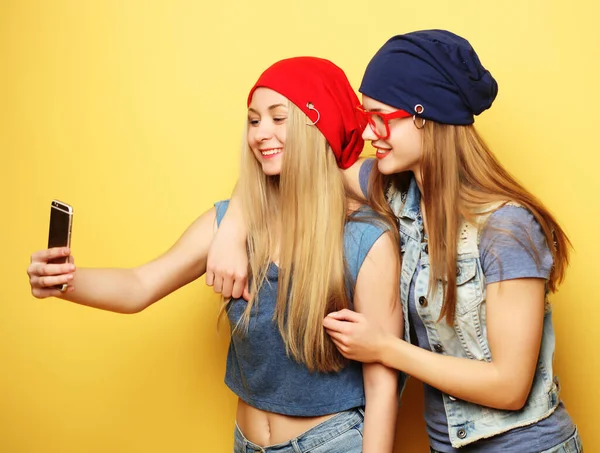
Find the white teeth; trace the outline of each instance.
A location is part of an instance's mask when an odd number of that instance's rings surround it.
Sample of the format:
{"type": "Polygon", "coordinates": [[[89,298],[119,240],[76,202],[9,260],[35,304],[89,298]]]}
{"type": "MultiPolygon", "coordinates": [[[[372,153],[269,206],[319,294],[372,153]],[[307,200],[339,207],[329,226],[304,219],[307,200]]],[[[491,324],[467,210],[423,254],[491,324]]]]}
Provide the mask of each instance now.
{"type": "Polygon", "coordinates": [[[281,152],[283,150],[279,149],[272,149],[274,150],[261,151],[261,153],[264,157],[265,156],[276,154],[281,152]]]}
{"type": "Polygon", "coordinates": [[[391,150],[387,150],[377,149],[377,153],[380,154],[384,154],[389,152],[391,150]]]}

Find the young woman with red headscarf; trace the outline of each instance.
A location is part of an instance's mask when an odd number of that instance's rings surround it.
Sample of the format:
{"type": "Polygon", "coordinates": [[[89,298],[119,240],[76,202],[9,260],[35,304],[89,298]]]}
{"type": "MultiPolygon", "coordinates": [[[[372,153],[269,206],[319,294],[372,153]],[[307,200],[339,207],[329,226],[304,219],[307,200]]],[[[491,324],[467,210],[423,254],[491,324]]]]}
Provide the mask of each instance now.
{"type": "MultiPolygon", "coordinates": [[[[241,205],[251,231],[247,239],[252,286],[247,299],[231,298],[222,307],[230,322],[232,336],[227,361],[226,384],[239,396],[234,452],[391,452],[396,418],[397,373],[379,364],[364,365],[344,359],[322,327],[322,320],[328,313],[348,307],[359,311],[397,337],[400,333],[402,313],[399,304],[399,259],[396,227],[391,217],[380,217],[371,209],[347,200],[341,170],[355,163],[363,147],[357,109],[359,102],[342,70],[329,61],[310,57],[284,59],[265,70],[248,96],[248,121],[242,152],[241,205]]],[[[38,298],[57,297],[84,305],[122,313],[136,313],[204,274],[209,246],[216,228],[229,206],[225,200],[199,217],[167,252],[152,261],[132,269],[75,269],[72,258],[68,264],[49,264],[53,258],[71,256],[67,248],[48,249],[34,253],[28,270],[33,295],[38,298]],[[63,284],[64,292],[54,288],[63,284]]]]}

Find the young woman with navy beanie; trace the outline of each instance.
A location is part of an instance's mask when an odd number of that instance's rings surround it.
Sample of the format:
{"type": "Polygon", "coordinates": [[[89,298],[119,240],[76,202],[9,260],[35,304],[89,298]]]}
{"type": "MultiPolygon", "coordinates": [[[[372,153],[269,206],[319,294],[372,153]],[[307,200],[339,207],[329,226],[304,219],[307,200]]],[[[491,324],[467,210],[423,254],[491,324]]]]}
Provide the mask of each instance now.
{"type": "Polygon", "coordinates": [[[568,262],[569,240],[551,213],[504,169],[473,126],[474,116],[491,107],[499,87],[466,39],[444,30],[427,30],[396,36],[385,43],[368,65],[359,91],[363,94],[363,114],[369,125],[362,135],[375,147],[377,160],[363,163],[359,172],[360,190],[379,207],[388,206],[399,220],[402,252],[401,297],[405,318],[405,340],[391,338],[363,316],[346,309],[332,314],[323,323],[344,356],[368,363],[381,363],[402,371],[425,383],[425,418],[432,452],[523,453],[582,452],[580,437],[559,396],[559,382],[553,371],[555,340],[549,296],[563,279],[568,262]]]}
{"type": "MultiPolygon", "coordinates": [[[[425,418],[432,452],[511,453],[558,453],[583,451],[578,433],[559,396],[559,382],[553,371],[555,340],[549,294],[556,290],[567,268],[570,243],[565,233],[549,211],[502,167],[473,126],[474,117],[491,106],[499,90],[496,82],[466,39],[444,30],[424,30],[392,37],[374,56],[366,69],[360,89],[364,100],[360,112],[368,124],[362,135],[376,150],[376,160],[361,161],[347,170],[349,190],[366,197],[377,209],[388,210],[398,219],[401,242],[401,299],[404,315],[404,340],[394,338],[360,314],[346,309],[330,314],[323,324],[344,357],[368,363],[380,363],[418,378],[425,384],[425,418]]],[[[239,292],[244,274],[230,264],[218,262],[208,267],[220,289],[239,292]]],[[[237,247],[237,260],[244,263],[244,251],[237,247]]],[[[220,247],[220,238],[212,244],[216,251],[220,247]]]]}
{"type": "MultiPolygon", "coordinates": [[[[392,335],[401,336],[402,312],[399,302],[399,269],[398,236],[394,216],[384,217],[346,197],[341,170],[355,163],[363,149],[362,124],[356,110],[360,104],[343,71],[329,61],[309,56],[280,60],[263,73],[248,95],[248,118],[242,152],[241,205],[251,230],[246,243],[249,252],[252,286],[247,300],[237,297],[226,301],[223,310],[230,322],[232,336],[227,358],[226,384],[239,397],[233,453],[261,452],[266,453],[356,453],[360,452],[391,453],[394,441],[398,372],[379,364],[363,364],[343,358],[322,326],[322,319],[330,312],[346,308],[356,309],[392,335]]],[[[205,273],[207,254],[214,232],[230,204],[226,200],[200,216],[168,251],[151,262],[132,269],[76,269],[73,263],[52,264],[52,258],[70,256],[68,248],[49,249],[34,253],[28,270],[33,296],[40,298],[53,296],[92,307],[124,313],[136,313],[205,273]]]]}

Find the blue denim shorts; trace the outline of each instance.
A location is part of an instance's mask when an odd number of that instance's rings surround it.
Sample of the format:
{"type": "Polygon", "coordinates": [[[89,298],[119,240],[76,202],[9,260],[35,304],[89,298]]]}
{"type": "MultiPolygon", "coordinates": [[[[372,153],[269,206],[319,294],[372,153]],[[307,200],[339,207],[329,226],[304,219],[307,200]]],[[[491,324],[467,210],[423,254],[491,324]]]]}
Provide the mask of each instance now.
{"type": "MultiPolygon", "coordinates": [[[[581,440],[577,428],[575,431],[567,440],[562,443],[551,448],[538,453],[583,453],[583,448],[581,440]]],[[[430,448],[430,453],[441,453],[436,450],[430,448]]]]}
{"type": "Polygon", "coordinates": [[[576,427],[574,434],[561,444],[551,448],[540,453],[583,453],[583,448],[582,443],[577,429],[576,427]]]}
{"type": "Polygon", "coordinates": [[[361,453],[364,423],[364,411],[360,409],[352,409],[337,414],[318,425],[308,430],[297,437],[287,442],[271,446],[261,447],[247,440],[236,424],[234,438],[234,448],[233,453],[303,453],[307,452],[314,453],[361,453]]]}

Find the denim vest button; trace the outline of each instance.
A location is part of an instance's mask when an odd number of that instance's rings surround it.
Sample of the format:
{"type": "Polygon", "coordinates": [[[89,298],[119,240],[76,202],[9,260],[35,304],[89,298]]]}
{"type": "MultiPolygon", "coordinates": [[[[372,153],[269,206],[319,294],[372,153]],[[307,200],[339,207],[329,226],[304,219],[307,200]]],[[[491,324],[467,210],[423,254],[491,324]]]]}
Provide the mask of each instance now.
{"type": "Polygon", "coordinates": [[[428,301],[427,301],[426,297],[422,296],[420,296],[418,300],[419,303],[421,307],[426,307],[428,305],[428,301]]]}
{"type": "Polygon", "coordinates": [[[457,267],[456,270],[456,275],[457,277],[461,275],[461,271],[460,267],[457,267]]]}
{"type": "Polygon", "coordinates": [[[428,254],[428,244],[426,244],[424,248],[425,255],[426,254],[428,254]]]}
{"type": "Polygon", "coordinates": [[[463,439],[467,437],[467,434],[465,430],[463,429],[459,429],[457,432],[457,437],[461,439],[463,439]]]}
{"type": "Polygon", "coordinates": [[[434,350],[438,353],[444,352],[443,351],[443,347],[439,344],[435,344],[434,346],[434,350]]]}

